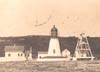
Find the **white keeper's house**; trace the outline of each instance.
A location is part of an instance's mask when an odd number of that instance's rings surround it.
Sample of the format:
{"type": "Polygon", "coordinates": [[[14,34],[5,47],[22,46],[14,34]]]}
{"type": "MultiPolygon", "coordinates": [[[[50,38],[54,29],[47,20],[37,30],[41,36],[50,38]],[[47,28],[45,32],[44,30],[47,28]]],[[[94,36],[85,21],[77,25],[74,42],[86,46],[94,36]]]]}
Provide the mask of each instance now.
{"type": "Polygon", "coordinates": [[[15,44],[12,46],[5,46],[4,50],[5,52],[5,56],[0,58],[0,61],[23,61],[32,59],[32,52],[30,47],[30,50],[25,50],[25,47],[23,46],[16,46],[15,44]]]}
{"type": "Polygon", "coordinates": [[[12,60],[13,61],[17,61],[26,60],[24,52],[24,46],[17,46],[13,45],[15,46],[5,46],[5,50],[4,48],[5,52],[5,58],[6,60],[11,61],[12,60]]]}

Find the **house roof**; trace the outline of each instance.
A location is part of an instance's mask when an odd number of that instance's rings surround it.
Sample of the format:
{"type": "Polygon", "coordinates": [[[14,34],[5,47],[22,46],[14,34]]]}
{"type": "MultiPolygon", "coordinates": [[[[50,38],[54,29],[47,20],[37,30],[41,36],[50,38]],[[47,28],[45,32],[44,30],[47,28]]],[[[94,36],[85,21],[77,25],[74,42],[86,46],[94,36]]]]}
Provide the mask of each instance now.
{"type": "Polygon", "coordinates": [[[21,52],[19,51],[23,52],[24,50],[24,46],[5,46],[4,50],[6,51],[4,52],[21,52]]]}

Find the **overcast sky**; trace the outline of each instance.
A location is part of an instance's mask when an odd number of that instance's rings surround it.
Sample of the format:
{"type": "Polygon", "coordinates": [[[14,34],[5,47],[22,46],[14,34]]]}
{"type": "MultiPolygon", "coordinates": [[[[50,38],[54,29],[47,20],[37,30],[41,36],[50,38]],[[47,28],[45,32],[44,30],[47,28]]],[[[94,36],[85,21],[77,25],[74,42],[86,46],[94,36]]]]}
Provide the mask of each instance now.
{"type": "Polygon", "coordinates": [[[17,36],[34,35],[48,35],[50,34],[50,30],[54,24],[58,28],[59,32],[59,36],[76,36],[83,32],[90,36],[100,36],[100,0],[0,0],[0,36],[17,36]],[[43,25],[38,25],[41,24],[43,25]]]}

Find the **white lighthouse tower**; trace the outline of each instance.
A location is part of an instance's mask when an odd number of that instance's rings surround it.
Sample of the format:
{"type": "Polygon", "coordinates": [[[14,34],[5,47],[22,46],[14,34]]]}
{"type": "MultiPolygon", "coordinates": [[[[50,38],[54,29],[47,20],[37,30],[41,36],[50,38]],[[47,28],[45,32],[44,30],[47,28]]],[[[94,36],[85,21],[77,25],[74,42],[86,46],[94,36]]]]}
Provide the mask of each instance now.
{"type": "Polygon", "coordinates": [[[55,57],[56,56],[57,57],[61,56],[60,48],[58,36],[58,31],[56,27],[55,28],[55,24],[51,30],[51,36],[49,44],[48,55],[48,56],[55,57]]]}
{"type": "MultiPolygon", "coordinates": [[[[68,61],[70,60],[69,56],[68,58],[66,57],[65,56],[66,50],[63,51],[63,54],[61,53],[59,40],[58,37],[58,30],[55,26],[55,24],[51,30],[51,35],[49,44],[48,51],[46,52],[40,52],[38,53],[38,57],[37,61],[68,61]],[[64,55],[64,56],[63,57],[63,55],[64,55]]],[[[67,50],[67,52],[68,52],[68,51],[67,50]]]]}

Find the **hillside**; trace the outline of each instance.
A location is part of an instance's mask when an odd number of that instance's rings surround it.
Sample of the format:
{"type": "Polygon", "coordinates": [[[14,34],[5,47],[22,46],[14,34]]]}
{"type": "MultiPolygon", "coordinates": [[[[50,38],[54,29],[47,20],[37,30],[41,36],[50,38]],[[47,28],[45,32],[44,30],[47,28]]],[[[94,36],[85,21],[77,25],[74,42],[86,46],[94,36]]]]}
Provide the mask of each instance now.
{"type": "MultiPolygon", "coordinates": [[[[22,37],[0,37],[0,56],[4,56],[4,47],[8,45],[15,45],[13,44],[20,45],[24,45],[25,47],[25,49],[29,49],[31,46],[33,49],[33,57],[37,57],[38,50],[39,51],[47,51],[48,49],[49,44],[50,36],[24,36],[22,37]]],[[[59,37],[59,39],[61,47],[61,51],[66,48],[72,53],[70,54],[73,54],[76,46],[77,41],[77,37],[59,37]]],[[[90,44],[90,46],[95,57],[98,57],[96,58],[100,59],[100,37],[88,37],[88,40],[90,44]]]]}

